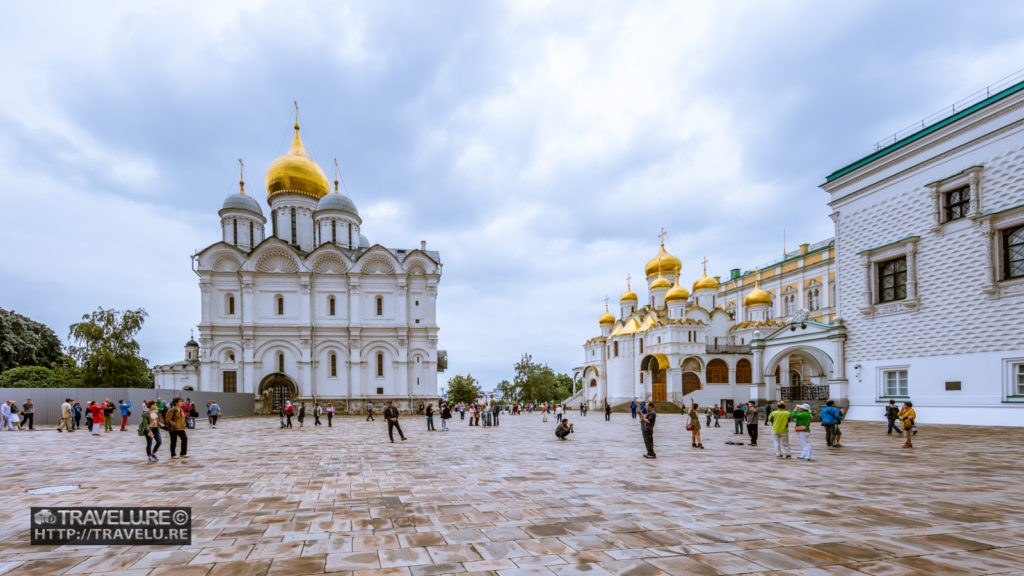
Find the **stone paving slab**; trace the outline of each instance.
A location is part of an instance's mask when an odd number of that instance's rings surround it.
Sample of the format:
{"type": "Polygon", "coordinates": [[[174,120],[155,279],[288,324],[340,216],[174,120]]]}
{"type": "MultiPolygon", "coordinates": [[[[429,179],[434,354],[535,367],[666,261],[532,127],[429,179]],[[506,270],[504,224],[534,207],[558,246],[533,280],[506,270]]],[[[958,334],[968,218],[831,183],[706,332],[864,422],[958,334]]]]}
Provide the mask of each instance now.
{"type": "Polygon", "coordinates": [[[0,471],[0,574],[269,576],[314,574],[377,575],[660,575],[664,574],[810,576],[945,574],[1024,574],[1024,430],[923,425],[912,449],[902,449],[900,438],[885,436],[885,423],[844,423],[844,448],[825,450],[823,429],[812,428],[815,461],[776,460],[763,427],[761,447],[732,446],[731,422],[703,431],[705,450],[692,450],[681,416],[662,413],[656,434],[657,460],[645,460],[638,425],[625,414],[580,418],[572,412],[576,433],[561,443],[538,415],[505,416],[499,428],[471,427],[456,418],[450,432],[427,432],[422,418],[402,418],[408,442],[389,444],[384,423],[337,417],[334,427],[279,429],[275,418],[228,419],[214,431],[203,424],[189,434],[190,458],[170,460],[166,440],[159,463],[146,462],[143,441],[132,432],[57,434],[53,429],[0,433],[5,453],[19,456],[0,471]],[[191,546],[30,546],[29,506],[192,506],[193,538],[191,546]],[[31,496],[28,489],[77,483],[81,490],[31,496]]]}

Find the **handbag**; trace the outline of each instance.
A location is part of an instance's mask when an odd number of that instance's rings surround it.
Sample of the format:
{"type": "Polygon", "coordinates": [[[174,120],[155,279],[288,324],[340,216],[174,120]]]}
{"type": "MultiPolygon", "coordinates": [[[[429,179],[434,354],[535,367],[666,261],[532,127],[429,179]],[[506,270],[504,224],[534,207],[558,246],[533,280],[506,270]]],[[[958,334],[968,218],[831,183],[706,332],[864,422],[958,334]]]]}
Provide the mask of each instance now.
{"type": "Polygon", "coordinates": [[[688,431],[693,431],[694,427],[693,427],[692,423],[688,423],[687,425],[686,423],[685,429],[688,431]]]}
{"type": "Polygon", "coordinates": [[[805,426],[795,426],[795,431],[798,432],[803,432],[807,431],[807,427],[805,426]]]}

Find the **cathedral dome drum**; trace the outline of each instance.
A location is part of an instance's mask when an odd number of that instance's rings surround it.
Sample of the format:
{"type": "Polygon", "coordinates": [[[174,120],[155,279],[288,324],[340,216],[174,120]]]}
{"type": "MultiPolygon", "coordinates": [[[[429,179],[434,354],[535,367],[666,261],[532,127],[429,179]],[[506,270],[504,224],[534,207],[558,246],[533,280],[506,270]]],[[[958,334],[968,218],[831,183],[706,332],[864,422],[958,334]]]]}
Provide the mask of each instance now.
{"type": "Polygon", "coordinates": [[[329,193],[329,186],[327,178],[319,165],[312,160],[304,148],[299,132],[299,124],[294,124],[295,133],[292,144],[288,153],[274,160],[271,164],[266,175],[266,184],[268,199],[279,193],[295,193],[313,197],[319,200],[329,193]]]}
{"type": "Polygon", "coordinates": [[[678,274],[681,269],[681,260],[667,252],[662,244],[657,255],[646,264],[645,269],[645,275],[649,278],[660,274],[670,276],[674,276],[678,274]]]}

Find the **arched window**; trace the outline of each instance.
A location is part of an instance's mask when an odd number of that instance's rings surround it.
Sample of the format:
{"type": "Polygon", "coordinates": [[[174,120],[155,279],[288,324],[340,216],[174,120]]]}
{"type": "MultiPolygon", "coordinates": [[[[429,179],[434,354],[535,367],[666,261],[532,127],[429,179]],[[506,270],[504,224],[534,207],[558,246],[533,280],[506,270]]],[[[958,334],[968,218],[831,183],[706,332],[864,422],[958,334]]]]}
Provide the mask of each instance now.
{"type": "Polygon", "coordinates": [[[297,244],[296,213],[296,209],[292,208],[290,212],[291,220],[291,244],[297,244]]]}
{"type": "Polygon", "coordinates": [[[376,296],[376,316],[383,316],[383,298],[380,296],[376,296]]]}
{"type": "Polygon", "coordinates": [[[227,315],[235,315],[235,299],[233,295],[229,294],[227,297],[227,315]]]}
{"type": "Polygon", "coordinates": [[[285,372],[285,358],[283,353],[279,353],[278,356],[278,372],[283,373],[285,372]]]}
{"type": "Polygon", "coordinates": [[[619,343],[617,342],[613,342],[614,353],[612,354],[616,357],[618,357],[619,353],[619,343]]]}
{"type": "Polygon", "coordinates": [[[741,359],[737,362],[736,369],[736,384],[748,384],[752,383],[752,370],[750,361],[746,359],[741,359]]]}
{"type": "Polygon", "coordinates": [[[284,315],[284,301],[283,296],[277,296],[276,301],[277,315],[284,315]]]}
{"type": "Polygon", "coordinates": [[[819,292],[818,288],[814,288],[808,291],[807,302],[808,310],[812,311],[816,310],[820,307],[819,292]]]}
{"type": "Polygon", "coordinates": [[[682,376],[683,392],[684,396],[701,389],[701,384],[699,376],[692,372],[685,372],[682,376]]]}
{"type": "Polygon", "coordinates": [[[382,353],[377,353],[376,358],[377,377],[384,377],[384,358],[382,353]]]}
{"type": "Polygon", "coordinates": [[[708,384],[728,384],[728,366],[722,359],[712,359],[707,365],[706,374],[708,384]]]}
{"type": "Polygon", "coordinates": [[[336,316],[336,301],[334,296],[330,296],[328,299],[329,309],[329,316],[336,316]]]}
{"type": "Polygon", "coordinates": [[[331,239],[332,243],[337,243],[337,237],[336,222],[335,220],[331,220],[331,239]]]}
{"type": "Polygon", "coordinates": [[[337,377],[337,355],[333,353],[330,356],[330,377],[337,377]]]}

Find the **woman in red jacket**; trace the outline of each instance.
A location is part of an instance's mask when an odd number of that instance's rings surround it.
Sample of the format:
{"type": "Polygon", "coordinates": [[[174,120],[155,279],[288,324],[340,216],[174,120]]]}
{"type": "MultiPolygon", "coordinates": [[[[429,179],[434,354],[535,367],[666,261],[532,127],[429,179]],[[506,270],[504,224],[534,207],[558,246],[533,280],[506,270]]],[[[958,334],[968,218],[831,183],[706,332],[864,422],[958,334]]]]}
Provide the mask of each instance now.
{"type": "Polygon", "coordinates": [[[100,428],[104,422],[103,410],[102,406],[98,406],[95,401],[90,401],[88,408],[92,416],[92,435],[99,435],[100,428]]]}

